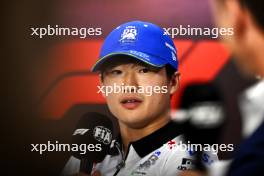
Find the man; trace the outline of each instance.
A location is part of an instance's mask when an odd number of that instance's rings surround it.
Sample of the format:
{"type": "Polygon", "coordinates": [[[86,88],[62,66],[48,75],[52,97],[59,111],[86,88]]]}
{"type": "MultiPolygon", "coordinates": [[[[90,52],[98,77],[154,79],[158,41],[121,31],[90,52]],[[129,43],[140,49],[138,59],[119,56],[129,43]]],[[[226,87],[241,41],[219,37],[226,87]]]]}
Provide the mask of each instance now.
{"type": "MultiPolygon", "coordinates": [[[[91,70],[100,73],[101,84],[107,91],[109,87],[119,87],[120,92],[105,92],[104,95],[108,106],[113,115],[117,118],[120,129],[120,135],[117,139],[113,141],[110,152],[101,163],[95,165],[94,170],[99,171],[101,175],[114,176],[112,175],[124,176],[128,175],[175,176],[183,170],[192,168],[192,152],[179,149],[178,142],[182,140],[182,131],[179,125],[174,124],[170,120],[170,98],[175,91],[177,91],[179,84],[179,75],[178,68],[177,51],[171,38],[165,34],[161,28],[153,24],[139,21],[134,21],[123,24],[112,31],[106,38],[101,51],[100,58],[91,70]]],[[[215,155],[205,153],[204,162],[209,165],[218,158],[215,155]]]]}
{"type": "Polygon", "coordinates": [[[212,0],[212,2],[214,9],[215,18],[218,26],[223,27],[232,27],[234,30],[234,35],[222,38],[226,45],[233,53],[235,57],[235,60],[243,72],[248,75],[257,75],[262,79],[257,85],[245,92],[244,97],[248,100],[242,100],[241,104],[243,107],[242,112],[243,112],[242,116],[247,114],[247,122],[243,125],[251,125],[250,129],[249,127],[244,128],[244,134],[248,134],[251,133],[249,137],[244,141],[243,141],[232,162],[227,175],[234,176],[263,175],[264,171],[264,124],[263,120],[264,116],[264,110],[263,106],[264,102],[264,84],[263,80],[264,76],[264,15],[263,11],[264,7],[264,2],[261,0],[212,0]],[[258,122],[252,125],[253,121],[258,122]],[[256,119],[250,119],[251,117],[256,119]]]}

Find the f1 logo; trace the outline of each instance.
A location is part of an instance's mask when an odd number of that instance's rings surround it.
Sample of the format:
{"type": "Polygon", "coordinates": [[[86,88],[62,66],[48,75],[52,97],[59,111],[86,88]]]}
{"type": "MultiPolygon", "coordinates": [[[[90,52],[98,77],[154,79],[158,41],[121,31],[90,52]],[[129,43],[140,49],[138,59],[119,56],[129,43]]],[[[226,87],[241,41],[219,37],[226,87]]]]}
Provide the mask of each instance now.
{"type": "Polygon", "coordinates": [[[79,128],[81,129],[76,129],[73,134],[74,135],[78,135],[76,134],[83,135],[88,131],[89,131],[89,129],[79,128]]]}

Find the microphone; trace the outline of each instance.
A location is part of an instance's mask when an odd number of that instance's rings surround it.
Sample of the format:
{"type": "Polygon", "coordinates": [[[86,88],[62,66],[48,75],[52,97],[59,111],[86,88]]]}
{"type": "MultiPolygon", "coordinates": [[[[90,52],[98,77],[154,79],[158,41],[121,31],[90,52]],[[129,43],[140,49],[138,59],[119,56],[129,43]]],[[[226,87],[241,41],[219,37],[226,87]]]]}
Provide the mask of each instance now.
{"type": "Polygon", "coordinates": [[[101,162],[105,157],[109,151],[112,140],[113,132],[113,125],[111,120],[106,116],[99,113],[94,112],[90,112],[83,115],[78,122],[75,130],[72,135],[72,144],[76,144],[80,147],[82,146],[86,146],[86,152],[81,152],[77,150],[76,151],[72,151],[72,155],[77,158],[81,161],[80,167],[80,171],[87,174],[91,173],[93,167],[93,163],[101,162]]]}
{"type": "Polygon", "coordinates": [[[189,120],[188,121],[188,127],[192,130],[186,130],[187,137],[191,139],[195,143],[202,143],[202,144],[206,143],[211,145],[218,142],[218,137],[225,120],[224,111],[224,104],[221,95],[220,91],[211,83],[195,83],[197,84],[192,84],[186,87],[182,96],[182,99],[180,107],[188,111],[189,120]]]}
{"type": "MultiPolygon", "coordinates": [[[[219,139],[225,120],[224,103],[220,92],[214,84],[210,83],[194,83],[187,86],[183,92],[181,99],[180,106],[180,110],[175,112],[173,119],[175,121],[183,119],[182,126],[183,124],[185,139],[192,144],[200,144],[202,145],[207,144],[212,145],[217,143],[219,139]]],[[[203,160],[203,151],[191,151],[196,153],[195,161],[194,165],[198,170],[205,171],[205,168],[201,160],[203,160]]]]}

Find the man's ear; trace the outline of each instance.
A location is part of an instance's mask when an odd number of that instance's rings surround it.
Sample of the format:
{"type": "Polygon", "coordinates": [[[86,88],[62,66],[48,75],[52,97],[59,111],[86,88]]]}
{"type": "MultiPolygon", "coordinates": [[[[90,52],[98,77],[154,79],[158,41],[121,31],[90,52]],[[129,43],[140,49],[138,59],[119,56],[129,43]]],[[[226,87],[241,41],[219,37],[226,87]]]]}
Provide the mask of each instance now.
{"type": "Polygon", "coordinates": [[[247,14],[247,9],[242,6],[241,7],[241,3],[235,0],[226,0],[225,2],[228,10],[229,16],[228,15],[230,22],[229,27],[233,27],[234,29],[234,34],[233,34],[236,39],[242,39],[242,37],[247,29],[247,20],[248,18],[246,17],[248,13],[247,14]]]}
{"type": "Polygon", "coordinates": [[[170,80],[170,94],[174,94],[178,89],[179,88],[180,74],[179,72],[175,72],[172,76],[170,80]]]}

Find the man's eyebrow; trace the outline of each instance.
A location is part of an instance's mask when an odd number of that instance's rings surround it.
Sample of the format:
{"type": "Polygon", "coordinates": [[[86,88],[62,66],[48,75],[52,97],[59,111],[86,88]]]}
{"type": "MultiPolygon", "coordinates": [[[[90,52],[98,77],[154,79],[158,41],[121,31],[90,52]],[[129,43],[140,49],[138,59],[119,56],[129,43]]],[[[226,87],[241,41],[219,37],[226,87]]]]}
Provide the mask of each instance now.
{"type": "Polygon", "coordinates": [[[120,65],[122,65],[117,63],[115,64],[108,65],[106,66],[107,65],[103,66],[102,72],[103,70],[103,72],[106,71],[111,70],[112,69],[120,65]]]}
{"type": "Polygon", "coordinates": [[[144,63],[141,63],[137,66],[145,67],[153,71],[157,71],[157,72],[161,70],[163,68],[161,67],[155,67],[144,63]]]}
{"type": "Polygon", "coordinates": [[[140,67],[144,67],[150,69],[151,71],[158,72],[163,68],[161,67],[155,67],[146,63],[145,63],[141,61],[125,62],[121,62],[123,61],[119,62],[113,63],[104,67],[103,72],[106,72],[111,70],[122,65],[125,65],[132,64],[132,68],[140,67]]]}
{"type": "Polygon", "coordinates": [[[132,64],[132,67],[135,67],[139,65],[139,63],[133,62],[119,62],[112,64],[105,67],[105,70],[110,70],[116,67],[120,67],[119,66],[132,64]]]}

